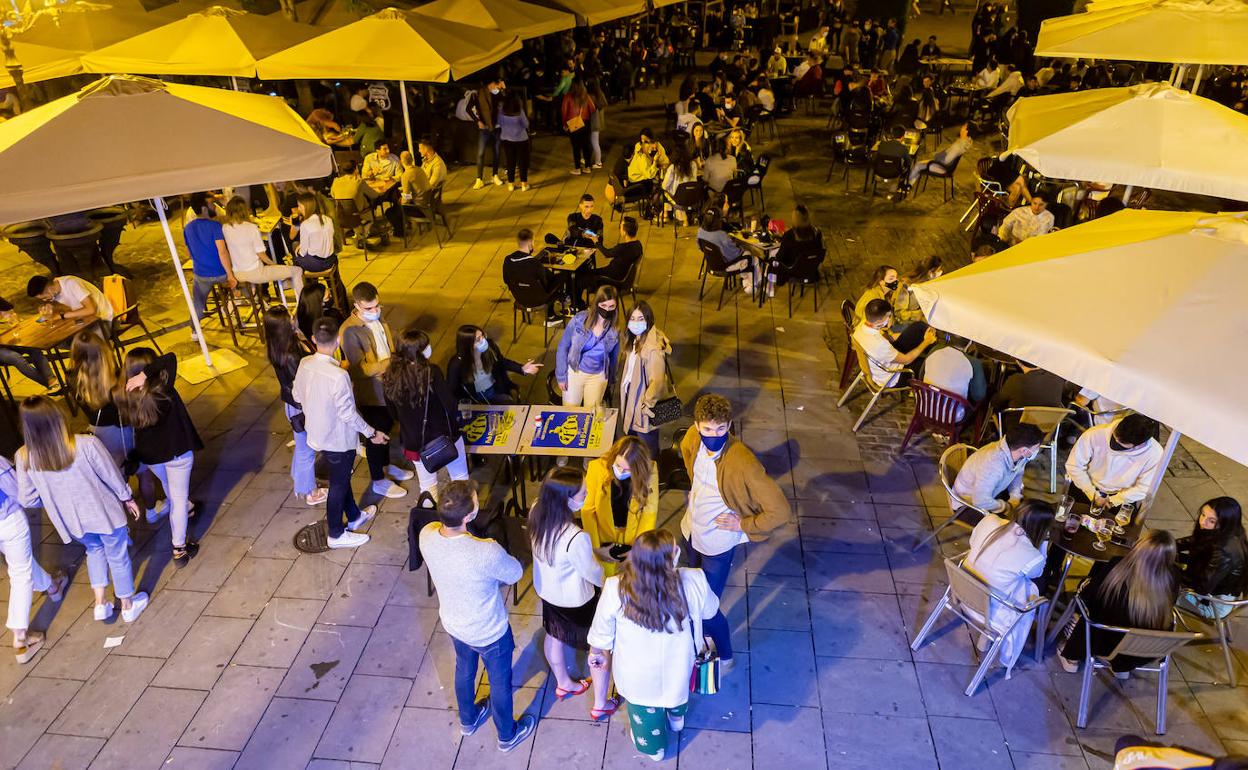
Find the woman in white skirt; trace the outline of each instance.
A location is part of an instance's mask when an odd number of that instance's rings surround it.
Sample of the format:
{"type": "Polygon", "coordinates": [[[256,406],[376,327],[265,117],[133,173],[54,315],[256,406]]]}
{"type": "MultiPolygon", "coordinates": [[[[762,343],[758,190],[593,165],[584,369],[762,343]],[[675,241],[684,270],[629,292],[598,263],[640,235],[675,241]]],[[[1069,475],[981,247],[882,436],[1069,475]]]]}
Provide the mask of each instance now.
{"type": "Polygon", "coordinates": [[[30,661],[43,644],[44,633],[28,631],[34,591],[46,592],[51,601],[60,602],[69,579],[62,574],[53,579],[34,558],[29,526],[25,512],[18,502],[18,485],[13,467],[7,459],[0,455],[0,553],[4,556],[9,579],[9,595],[7,626],[13,633],[13,644],[17,663],[24,664],[30,661]]]}

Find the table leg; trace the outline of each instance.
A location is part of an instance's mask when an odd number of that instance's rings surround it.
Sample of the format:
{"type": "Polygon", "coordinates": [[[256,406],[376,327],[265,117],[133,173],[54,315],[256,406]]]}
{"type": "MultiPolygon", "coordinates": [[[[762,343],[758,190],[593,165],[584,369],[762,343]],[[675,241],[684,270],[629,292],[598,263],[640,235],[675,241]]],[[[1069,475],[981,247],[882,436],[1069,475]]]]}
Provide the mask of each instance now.
{"type": "MultiPolygon", "coordinates": [[[[1064,557],[1061,573],[1054,589],[1054,593],[1045,616],[1045,620],[1046,626],[1054,611],[1058,600],[1062,595],[1064,591],[1065,580],[1073,563],[1073,555],[1068,553],[1064,557]]],[[[1054,642],[1059,634],[1061,629],[1057,628],[1046,633],[1045,640],[1045,646],[1054,642]]]]}

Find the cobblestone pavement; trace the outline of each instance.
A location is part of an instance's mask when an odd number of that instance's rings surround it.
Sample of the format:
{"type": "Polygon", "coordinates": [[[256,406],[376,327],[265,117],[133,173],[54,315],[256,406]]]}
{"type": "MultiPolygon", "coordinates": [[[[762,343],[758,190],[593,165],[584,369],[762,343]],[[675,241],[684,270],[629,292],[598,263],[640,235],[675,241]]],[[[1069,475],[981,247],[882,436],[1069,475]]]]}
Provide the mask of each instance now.
{"type": "MultiPolygon", "coordinates": [[[[786,218],[795,199],[808,202],[825,234],[837,279],[815,313],[809,294],[789,317],[781,299],[760,309],[736,295],[719,311],[698,297],[698,254],[689,233],[642,225],[646,254],[638,289],[675,345],[673,368],[683,398],[711,390],[730,396],[741,413],[737,426],[794,503],[795,519],[768,543],[747,545],[724,596],[741,661],[717,696],[695,697],[674,764],[690,769],[991,768],[1108,768],[1114,739],[1125,732],[1151,734],[1154,684],[1150,675],[1096,682],[1089,729],[1073,728],[1079,681],[1053,664],[1024,661],[1009,681],[996,671],[972,698],[961,694],[976,662],[968,633],[952,624],[916,653],[907,646],[944,586],[940,555],[955,553],[966,540],[911,551],[920,538],[950,514],[933,474],[940,448],[924,438],[900,458],[895,451],[910,414],[905,403],[883,409],[857,435],[849,430],[863,399],[835,408],[844,341],[838,303],[858,293],[873,265],[886,261],[904,268],[935,252],[956,266],[967,259],[967,239],[955,223],[968,197],[969,175],[960,175],[955,202],[943,203],[938,189],[896,206],[825,178],[823,117],[782,120],[782,141],[755,148],[777,156],[766,185],[768,212],[786,218]]],[[[408,572],[404,526],[411,500],[384,500],[366,548],[323,555],[302,555],[290,545],[295,529],[318,515],[290,494],[288,428],[257,342],[241,347],[249,366],[200,385],[178,384],[208,445],[195,459],[194,494],[207,508],[194,528],[203,550],[185,571],[171,566],[167,525],[133,528],[135,562],[151,608],[133,625],[94,623],[80,547],[62,545],[45,518],[31,515],[42,564],[73,569],[75,583],[60,606],[39,600],[34,627],[47,629],[49,644],[28,666],[0,657],[0,766],[30,768],[540,768],[649,767],[631,748],[623,718],[593,724],[584,698],[556,704],[541,655],[538,607],[527,574],[512,619],[517,641],[517,708],[542,715],[535,738],[507,756],[495,751],[492,729],[460,740],[451,687],[453,655],[422,571],[408,572]]],[[[471,171],[455,170],[447,186],[455,236],[441,250],[427,234],[406,249],[394,245],[367,263],[353,249],[343,256],[345,278],[378,283],[391,326],[431,329],[438,360],[448,356],[457,324],[482,323],[513,358],[554,362],[538,328],[524,327],[515,343],[499,266],[519,226],[557,231],[582,192],[601,193],[606,175],[568,176],[564,140],[539,139],[532,192],[470,191],[471,171]]],[[[1185,649],[1170,682],[1169,739],[1206,749],[1248,751],[1248,654],[1235,651],[1241,687],[1228,687],[1216,648],[1185,649]]],[[[1186,441],[1150,515],[1150,524],[1186,533],[1202,500],[1224,493],[1248,499],[1245,468],[1186,441]]],[[[150,320],[170,329],[185,320],[158,230],[147,225],[125,235],[118,257],[135,269],[150,320]]],[[[663,121],[659,93],[645,90],[638,105],[612,108],[610,137],[663,121]]],[[[16,298],[31,267],[6,246],[0,253],[0,291],[16,298]]],[[[160,337],[183,357],[196,355],[185,328],[160,337]]],[[[664,526],[674,527],[683,496],[663,496],[664,526]]],[[[544,382],[525,381],[533,400],[544,399],[544,382]]],[[[209,332],[215,346],[229,345],[228,335],[209,332]]],[[[494,467],[474,471],[487,485],[494,467]]],[[[1038,462],[1036,487],[1048,469],[1038,462]]]]}

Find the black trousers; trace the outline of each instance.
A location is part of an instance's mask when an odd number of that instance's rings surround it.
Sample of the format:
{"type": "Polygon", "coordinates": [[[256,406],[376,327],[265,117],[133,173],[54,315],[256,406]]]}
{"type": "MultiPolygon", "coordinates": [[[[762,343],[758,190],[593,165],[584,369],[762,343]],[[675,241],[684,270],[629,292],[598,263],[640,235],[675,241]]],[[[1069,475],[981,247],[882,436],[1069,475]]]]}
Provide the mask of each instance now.
{"type": "Polygon", "coordinates": [[[503,140],[502,146],[504,161],[507,171],[507,181],[513,184],[516,180],[516,173],[518,167],[520,183],[527,183],[530,164],[531,150],[531,141],[509,141],[503,140]]]}
{"type": "Polygon", "coordinates": [[[571,143],[574,168],[579,169],[583,167],[589,169],[592,165],[591,131],[587,125],[568,134],[571,143]]]}
{"type": "MultiPolygon", "coordinates": [[[[375,482],[385,478],[385,469],[390,463],[390,450],[389,443],[377,444],[368,440],[365,444],[366,457],[370,472],[371,479],[375,482]]],[[[374,429],[388,434],[393,426],[393,419],[387,408],[383,406],[374,406],[362,405],[358,407],[360,414],[369,425],[374,429]]]]}
{"type": "Polygon", "coordinates": [[[326,512],[328,533],[330,537],[337,538],[343,534],[347,523],[359,518],[360,512],[351,487],[351,480],[356,451],[351,450],[339,452],[323,450],[320,454],[328,469],[329,483],[326,504],[326,512]]]}

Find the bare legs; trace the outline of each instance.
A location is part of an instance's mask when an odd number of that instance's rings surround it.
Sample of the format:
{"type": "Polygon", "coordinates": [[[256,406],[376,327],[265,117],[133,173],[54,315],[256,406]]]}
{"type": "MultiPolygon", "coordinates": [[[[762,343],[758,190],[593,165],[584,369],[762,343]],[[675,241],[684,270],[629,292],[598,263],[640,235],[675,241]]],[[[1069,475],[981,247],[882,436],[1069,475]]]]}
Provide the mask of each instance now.
{"type": "MultiPolygon", "coordinates": [[[[545,635],[543,641],[543,649],[558,687],[563,690],[577,690],[580,686],[579,682],[571,677],[568,672],[567,657],[568,647],[562,642],[549,635],[545,635]]],[[[609,667],[609,662],[607,667],[594,673],[592,678],[593,708],[597,710],[605,709],[610,682],[609,667]]]]}

